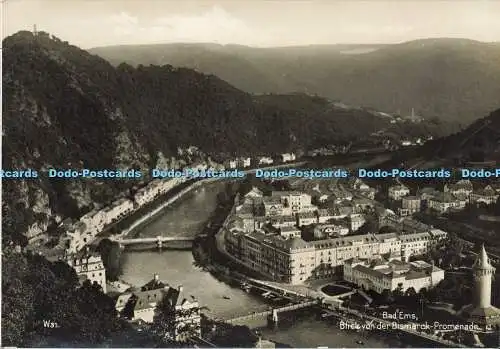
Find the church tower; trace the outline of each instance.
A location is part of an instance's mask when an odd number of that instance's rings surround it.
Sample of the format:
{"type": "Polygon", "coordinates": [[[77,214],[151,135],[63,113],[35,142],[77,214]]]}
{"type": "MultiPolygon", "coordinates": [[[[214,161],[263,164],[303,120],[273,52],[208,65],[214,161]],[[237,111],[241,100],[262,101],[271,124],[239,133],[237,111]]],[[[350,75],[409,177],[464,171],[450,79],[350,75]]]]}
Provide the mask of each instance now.
{"type": "Polygon", "coordinates": [[[492,279],[495,272],[495,268],[490,264],[485,248],[483,244],[476,260],[472,268],[475,286],[476,296],[475,300],[474,305],[481,308],[487,308],[491,307],[491,299],[492,279]]]}

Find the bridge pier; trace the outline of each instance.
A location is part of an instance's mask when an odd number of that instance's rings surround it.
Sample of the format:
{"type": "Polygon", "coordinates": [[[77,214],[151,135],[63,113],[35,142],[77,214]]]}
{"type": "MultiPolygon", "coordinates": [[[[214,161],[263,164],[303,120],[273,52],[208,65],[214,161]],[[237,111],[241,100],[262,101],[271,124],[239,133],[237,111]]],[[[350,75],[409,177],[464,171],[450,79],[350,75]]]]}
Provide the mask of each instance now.
{"type": "Polygon", "coordinates": [[[158,249],[162,249],[163,243],[161,237],[162,236],[157,236],[157,245],[158,249]]]}
{"type": "Polygon", "coordinates": [[[273,309],[271,314],[268,317],[268,326],[272,328],[276,327],[278,324],[279,319],[278,317],[278,313],[277,309],[273,309]]]}

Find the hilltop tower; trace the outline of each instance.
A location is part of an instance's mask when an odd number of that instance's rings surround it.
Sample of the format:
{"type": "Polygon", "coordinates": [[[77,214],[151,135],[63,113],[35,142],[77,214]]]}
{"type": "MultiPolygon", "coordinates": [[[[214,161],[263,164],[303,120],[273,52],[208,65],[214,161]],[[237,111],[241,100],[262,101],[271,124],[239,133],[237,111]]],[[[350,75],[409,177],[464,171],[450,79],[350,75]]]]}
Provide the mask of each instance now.
{"type": "Polygon", "coordinates": [[[490,262],[483,243],[476,260],[472,268],[474,283],[475,294],[473,299],[473,303],[464,309],[464,314],[468,319],[470,321],[482,326],[491,326],[500,324],[500,310],[492,306],[491,301],[491,297],[492,279],[495,273],[495,269],[490,262]]]}
{"type": "Polygon", "coordinates": [[[38,32],[37,30],[37,26],[35,23],[33,26],[33,35],[36,36],[37,36],[38,32]]]}

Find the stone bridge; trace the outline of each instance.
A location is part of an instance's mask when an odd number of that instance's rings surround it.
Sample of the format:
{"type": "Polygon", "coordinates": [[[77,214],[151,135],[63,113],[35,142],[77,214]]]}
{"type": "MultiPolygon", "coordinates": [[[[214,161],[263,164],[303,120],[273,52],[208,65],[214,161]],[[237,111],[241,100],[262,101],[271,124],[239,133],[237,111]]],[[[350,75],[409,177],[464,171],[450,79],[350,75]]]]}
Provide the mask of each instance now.
{"type": "Polygon", "coordinates": [[[155,237],[131,238],[123,238],[115,239],[111,238],[111,240],[118,242],[122,247],[134,245],[147,244],[156,244],[157,247],[160,248],[164,247],[164,245],[170,242],[188,242],[192,243],[195,239],[193,237],[177,236],[167,236],[169,237],[161,236],[155,237]]]}

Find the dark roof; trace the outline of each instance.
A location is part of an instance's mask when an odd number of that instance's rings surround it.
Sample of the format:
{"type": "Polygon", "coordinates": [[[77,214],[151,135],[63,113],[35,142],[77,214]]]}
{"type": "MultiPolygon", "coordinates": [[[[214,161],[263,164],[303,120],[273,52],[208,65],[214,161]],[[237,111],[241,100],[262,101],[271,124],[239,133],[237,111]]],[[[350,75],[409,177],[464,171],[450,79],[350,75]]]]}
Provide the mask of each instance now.
{"type": "Polygon", "coordinates": [[[168,287],[168,285],[155,278],[153,278],[153,279],[141,287],[141,291],[147,291],[152,290],[163,289],[166,287],[168,287]]]}
{"type": "Polygon", "coordinates": [[[134,311],[139,310],[147,309],[156,307],[156,304],[161,301],[165,291],[165,289],[157,289],[153,290],[142,291],[135,293],[136,298],[135,299],[134,311]]]}
{"type": "Polygon", "coordinates": [[[175,288],[170,287],[167,292],[165,298],[169,303],[171,307],[174,307],[182,305],[187,302],[194,302],[196,301],[195,297],[191,296],[191,301],[190,301],[182,296],[183,291],[182,290],[182,286],[175,288]]]}
{"type": "Polygon", "coordinates": [[[299,238],[293,238],[295,239],[286,240],[287,244],[290,249],[296,249],[305,248],[309,247],[309,246],[303,239],[299,238]]]}

